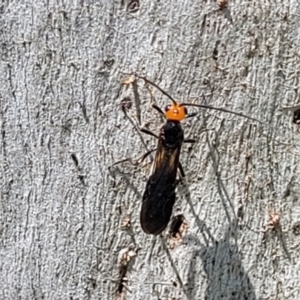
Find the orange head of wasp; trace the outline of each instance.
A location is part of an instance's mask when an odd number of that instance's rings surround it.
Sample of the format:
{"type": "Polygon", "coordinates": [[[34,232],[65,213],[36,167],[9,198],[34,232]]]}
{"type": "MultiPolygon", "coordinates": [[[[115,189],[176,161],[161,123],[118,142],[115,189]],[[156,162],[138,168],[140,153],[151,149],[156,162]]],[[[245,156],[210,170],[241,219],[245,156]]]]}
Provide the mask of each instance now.
{"type": "Polygon", "coordinates": [[[175,102],[172,103],[174,104],[167,105],[165,108],[165,116],[167,120],[180,121],[181,121],[186,118],[187,114],[187,110],[186,107],[180,104],[178,104],[175,102]]]}

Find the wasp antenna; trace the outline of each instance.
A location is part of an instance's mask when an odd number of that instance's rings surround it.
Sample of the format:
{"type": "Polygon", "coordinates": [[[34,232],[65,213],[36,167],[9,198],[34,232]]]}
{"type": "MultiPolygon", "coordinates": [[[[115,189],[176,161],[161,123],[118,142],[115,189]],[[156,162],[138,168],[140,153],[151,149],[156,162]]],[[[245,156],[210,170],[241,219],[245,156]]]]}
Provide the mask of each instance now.
{"type": "Polygon", "coordinates": [[[252,117],[246,115],[241,113],[236,112],[222,108],[219,108],[208,105],[198,104],[186,103],[182,103],[178,105],[181,106],[193,106],[208,109],[216,110],[232,114],[242,117],[258,122],[262,124],[266,124],[264,122],[252,117]]]}
{"type": "Polygon", "coordinates": [[[134,75],[137,77],[144,80],[145,82],[150,84],[156,88],[163,94],[169,98],[173,103],[174,105],[178,105],[177,104],[176,100],[172,97],[166,92],[156,84],[153,82],[149,80],[145,77],[140,76],[138,75],[134,75]]]}

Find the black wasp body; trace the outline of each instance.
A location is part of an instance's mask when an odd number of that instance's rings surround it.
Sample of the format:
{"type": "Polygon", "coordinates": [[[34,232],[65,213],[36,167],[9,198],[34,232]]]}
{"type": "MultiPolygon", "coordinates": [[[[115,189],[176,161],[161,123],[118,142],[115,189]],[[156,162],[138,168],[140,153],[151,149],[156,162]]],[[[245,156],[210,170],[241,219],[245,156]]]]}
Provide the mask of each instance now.
{"type": "Polygon", "coordinates": [[[184,133],[179,121],[173,120],[167,120],[164,126],[161,128],[159,136],[157,150],[150,177],[147,182],[146,189],[144,193],[140,218],[142,228],[146,233],[156,235],[162,232],[166,227],[170,219],[175,201],[176,177],[179,164],[179,159],[181,147],[184,140],[184,133]]]}

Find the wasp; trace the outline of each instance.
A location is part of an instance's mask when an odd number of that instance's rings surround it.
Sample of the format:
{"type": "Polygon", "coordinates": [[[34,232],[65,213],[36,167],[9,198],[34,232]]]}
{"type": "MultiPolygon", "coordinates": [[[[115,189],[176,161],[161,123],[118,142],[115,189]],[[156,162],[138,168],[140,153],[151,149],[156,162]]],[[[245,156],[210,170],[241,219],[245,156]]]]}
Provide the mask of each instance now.
{"type": "Polygon", "coordinates": [[[179,160],[181,148],[184,142],[194,143],[196,141],[189,139],[184,139],[184,132],[180,122],[187,118],[196,114],[188,114],[187,106],[191,106],[217,110],[233,114],[260,122],[262,122],[258,120],[240,113],[221,108],[217,108],[207,105],[188,103],[177,103],[169,94],[164,91],[157,85],[144,77],[136,76],[142,79],[148,84],[150,84],[159,90],[171,100],[172,104],[167,105],[164,112],[156,104],[152,105],[160,114],[164,115],[166,122],[161,128],[158,136],[144,128],[141,131],[156,137],[158,141],[155,158],[150,172],[150,176],[146,184],[146,188],[142,200],[142,206],[140,216],[140,221],[143,231],[148,234],[158,235],[166,228],[170,220],[176,196],[175,190],[178,182],[177,177],[177,171],[179,168],[179,174],[184,177],[184,172],[179,160]]]}
{"type": "MultiPolygon", "coordinates": [[[[145,191],[143,196],[140,220],[142,228],[146,233],[156,235],[162,232],[166,227],[170,219],[175,201],[175,195],[177,171],[179,167],[179,159],[181,147],[184,140],[184,133],[180,123],[187,113],[185,106],[179,106],[175,104],[167,106],[165,110],[166,122],[160,130],[158,138],[158,143],[154,162],[152,166],[151,174],[147,182],[145,191]]],[[[184,176],[182,170],[180,175],[184,176]]]]}

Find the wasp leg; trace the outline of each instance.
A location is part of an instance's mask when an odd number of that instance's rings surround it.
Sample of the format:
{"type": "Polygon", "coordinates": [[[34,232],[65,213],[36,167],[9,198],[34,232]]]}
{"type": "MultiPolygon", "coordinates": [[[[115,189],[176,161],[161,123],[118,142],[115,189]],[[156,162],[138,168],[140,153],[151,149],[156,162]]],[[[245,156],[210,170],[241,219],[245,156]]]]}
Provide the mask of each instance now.
{"type": "Polygon", "coordinates": [[[131,158],[124,159],[117,162],[116,162],[109,167],[109,169],[114,166],[125,162],[129,161],[132,165],[137,166],[143,162],[151,153],[157,150],[157,148],[156,148],[154,149],[153,149],[147,152],[140,158],[136,160],[134,160],[131,158]]]}
{"type": "Polygon", "coordinates": [[[185,174],[182,166],[180,162],[179,161],[178,168],[178,175],[179,177],[176,181],[176,185],[180,183],[183,183],[183,179],[185,176],[185,174]]]}
{"type": "Polygon", "coordinates": [[[162,115],[165,117],[165,115],[161,108],[159,107],[154,103],[152,103],[152,107],[156,110],[162,115]]]}
{"type": "Polygon", "coordinates": [[[178,166],[179,172],[181,178],[185,177],[185,174],[182,166],[180,162],[179,162],[178,166]]]}
{"type": "Polygon", "coordinates": [[[141,164],[146,158],[147,157],[153,152],[157,150],[157,148],[156,148],[154,149],[153,149],[144,154],[138,161],[137,159],[137,163],[140,164],[141,164]]]}
{"type": "Polygon", "coordinates": [[[184,141],[182,142],[187,143],[194,143],[197,141],[194,139],[184,139],[184,141]]]}
{"type": "Polygon", "coordinates": [[[198,115],[198,113],[191,113],[187,115],[186,118],[190,118],[198,115]]]}
{"type": "Polygon", "coordinates": [[[158,139],[160,138],[156,135],[156,134],[145,128],[141,128],[140,131],[144,133],[152,136],[158,139]]]}

